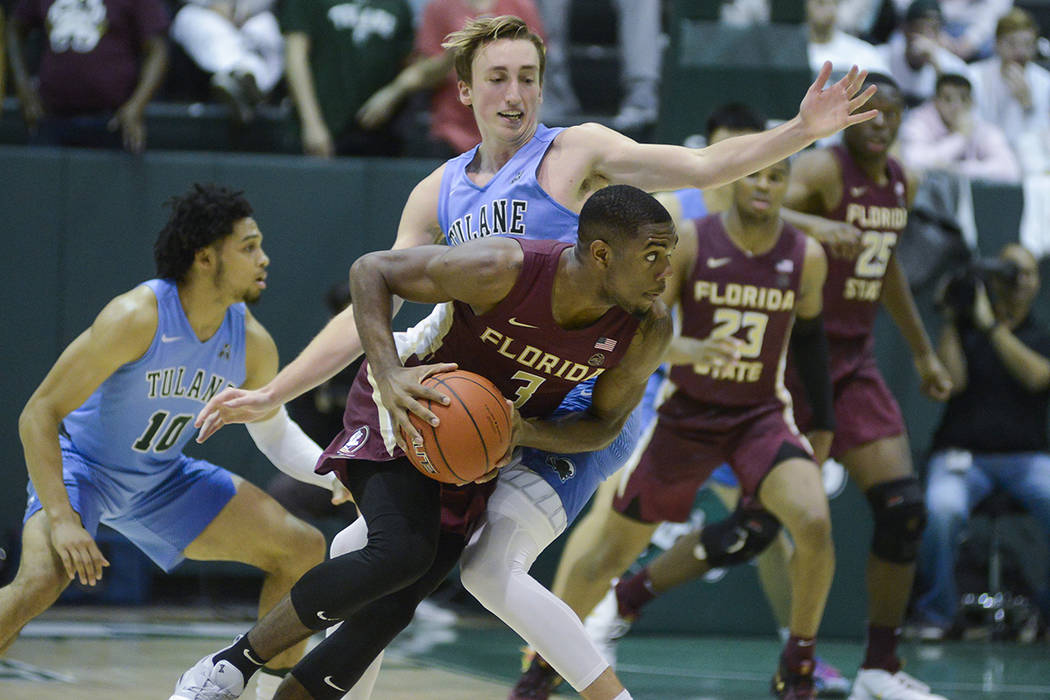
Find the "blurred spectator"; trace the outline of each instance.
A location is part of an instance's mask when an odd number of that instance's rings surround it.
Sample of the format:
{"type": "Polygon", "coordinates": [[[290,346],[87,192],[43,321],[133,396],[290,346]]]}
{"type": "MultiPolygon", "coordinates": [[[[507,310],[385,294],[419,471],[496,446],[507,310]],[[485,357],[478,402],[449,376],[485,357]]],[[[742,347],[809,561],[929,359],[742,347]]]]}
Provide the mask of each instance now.
{"type": "Polygon", "coordinates": [[[849,34],[860,37],[866,37],[870,33],[885,0],[840,0],[836,18],[836,26],[841,30],[849,34]]]}
{"type": "Polygon", "coordinates": [[[739,27],[768,23],[771,17],[769,0],[724,0],[720,9],[720,21],[730,26],[739,27]]]}
{"type": "Polygon", "coordinates": [[[913,0],[907,9],[901,31],[893,34],[889,42],[878,47],[889,66],[890,72],[900,87],[910,107],[933,97],[937,77],[944,72],[966,75],[968,69],[964,61],[942,45],[945,36],[943,32],[943,18],[938,0],[913,0]]]}
{"type": "MultiPolygon", "coordinates": [[[[417,31],[415,48],[418,55],[435,61],[442,60],[449,68],[443,71],[444,78],[433,90],[430,107],[430,138],[436,150],[428,155],[444,158],[462,153],[477,144],[481,138],[471,109],[460,102],[457,78],[452,68],[452,62],[442,44],[447,35],[462,28],[468,20],[483,15],[516,15],[546,40],[546,33],[534,0],[430,0],[424,9],[422,19],[417,31]]],[[[429,67],[439,66],[439,63],[429,63],[429,67]]],[[[550,67],[546,74],[550,78],[550,67]]]]}
{"type": "MultiPolygon", "coordinates": [[[[342,418],[349,389],[364,358],[359,358],[330,379],[308,392],[289,402],[287,408],[290,415],[309,437],[322,446],[327,445],[343,428],[342,418]]],[[[331,503],[333,495],[330,490],[300,481],[282,472],[274,476],[267,485],[266,491],[296,517],[314,522],[335,516],[344,523],[352,522],[358,513],[350,500],[337,506],[331,503]]],[[[325,294],[325,303],[331,316],[338,314],[350,304],[351,299],[348,281],[342,281],[331,286],[325,294]]]]}
{"type": "MultiPolygon", "coordinates": [[[[661,37],[661,10],[659,0],[615,0],[611,3],[617,13],[617,35],[621,56],[623,95],[618,112],[611,121],[612,128],[621,131],[636,132],[655,123],[658,113],[662,42],[661,37]]],[[[571,86],[568,50],[571,2],[567,0],[540,0],[543,17],[549,32],[547,66],[547,77],[551,90],[545,90],[545,100],[549,100],[545,110],[545,119],[562,122],[578,114],[580,110],[571,86]]]]}
{"type": "Polygon", "coordinates": [[[169,22],[166,9],[160,0],[19,0],[6,32],[13,79],[32,144],[125,148],[134,153],[143,152],[146,142],[144,109],[163,80],[168,58],[166,35],[169,22]],[[35,29],[46,33],[36,83],[29,76],[24,48],[25,40],[35,29]]]}
{"type": "Polygon", "coordinates": [[[831,61],[833,68],[833,76],[844,74],[854,65],[870,71],[889,74],[890,69],[882,54],[871,44],[836,27],[839,0],[806,0],[806,17],[808,37],[808,53],[810,68],[817,74],[825,61],[831,61]]]}
{"type": "MultiPolygon", "coordinates": [[[[945,630],[955,621],[958,601],[954,572],[959,537],[974,507],[993,491],[1006,491],[1027,508],[1050,534],[1050,445],[1047,434],[1048,404],[1050,400],[1050,334],[1028,314],[1040,287],[1036,257],[1016,243],[1005,246],[998,259],[1014,272],[1002,272],[991,278],[990,301],[983,284],[963,275],[947,286],[941,307],[945,317],[938,352],[952,376],[954,389],[933,442],[926,495],[929,520],[923,540],[916,611],[921,624],[945,630]]],[[[1050,616],[1050,598],[1045,587],[1039,601],[1044,616],[1050,616]]]]}
{"type": "Polygon", "coordinates": [[[1050,72],[1035,63],[1038,28],[1032,16],[1023,9],[1013,8],[1002,17],[996,26],[995,56],[971,65],[971,75],[978,112],[984,119],[998,125],[1006,134],[1016,153],[1020,153],[1019,144],[1022,134],[1029,132],[1040,132],[1050,128],[1050,72]]]}
{"type": "Polygon", "coordinates": [[[990,56],[993,48],[993,39],[996,35],[996,21],[1011,9],[1014,0],[939,0],[945,19],[945,28],[950,38],[949,46],[954,53],[963,59],[969,61],[990,56]]]}
{"type": "Polygon", "coordinates": [[[935,97],[907,115],[900,129],[901,153],[906,165],[917,170],[941,170],[976,178],[1014,182],[1020,179],[1020,167],[1002,130],[977,116],[973,107],[972,88],[968,79],[961,75],[946,73],[937,78],[935,97]]]}
{"type": "Polygon", "coordinates": [[[393,109],[381,119],[361,125],[357,115],[368,99],[397,78],[411,53],[413,36],[412,10],[405,0],[283,0],[281,16],[286,42],[288,87],[298,111],[303,152],[314,156],[355,155],[392,156],[401,154],[402,143],[392,123],[393,109]]]}
{"type": "Polygon", "coordinates": [[[281,30],[272,11],[274,0],[187,0],[176,14],[171,29],[171,35],[196,65],[211,76],[211,86],[218,97],[229,106],[235,123],[246,124],[252,120],[255,108],[274,88],[282,76],[284,68],[281,30]]]}

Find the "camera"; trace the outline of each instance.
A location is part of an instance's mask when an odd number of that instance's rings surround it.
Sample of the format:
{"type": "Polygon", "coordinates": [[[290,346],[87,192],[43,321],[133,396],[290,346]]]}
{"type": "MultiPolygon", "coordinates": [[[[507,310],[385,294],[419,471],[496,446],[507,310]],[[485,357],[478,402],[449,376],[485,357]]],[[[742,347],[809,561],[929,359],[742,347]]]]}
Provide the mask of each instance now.
{"type": "Polygon", "coordinates": [[[983,283],[987,288],[992,280],[997,280],[1008,288],[1016,285],[1020,271],[1017,265],[1012,261],[995,258],[973,258],[962,267],[947,274],[942,284],[941,305],[953,311],[958,319],[972,322],[972,315],[978,282],[983,283]]]}

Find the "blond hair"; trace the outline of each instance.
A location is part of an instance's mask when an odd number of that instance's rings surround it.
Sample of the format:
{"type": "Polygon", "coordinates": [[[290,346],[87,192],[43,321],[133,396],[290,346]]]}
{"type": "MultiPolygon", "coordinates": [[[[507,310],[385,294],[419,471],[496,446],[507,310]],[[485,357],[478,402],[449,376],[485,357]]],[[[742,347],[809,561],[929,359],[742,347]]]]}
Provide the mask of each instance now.
{"type": "Polygon", "coordinates": [[[1039,27],[1034,18],[1031,14],[1022,8],[1014,7],[1001,17],[997,23],[995,37],[999,39],[1008,34],[1023,30],[1030,30],[1034,32],[1038,35],[1039,31],[1039,27]]]}
{"type": "Polygon", "coordinates": [[[441,46],[453,52],[454,65],[458,78],[468,84],[472,84],[472,62],[478,51],[487,44],[502,39],[531,41],[537,51],[539,58],[539,80],[542,85],[546,59],[543,39],[529,28],[521,18],[511,15],[504,15],[493,17],[481,17],[469,20],[463,29],[448,34],[441,46]]]}

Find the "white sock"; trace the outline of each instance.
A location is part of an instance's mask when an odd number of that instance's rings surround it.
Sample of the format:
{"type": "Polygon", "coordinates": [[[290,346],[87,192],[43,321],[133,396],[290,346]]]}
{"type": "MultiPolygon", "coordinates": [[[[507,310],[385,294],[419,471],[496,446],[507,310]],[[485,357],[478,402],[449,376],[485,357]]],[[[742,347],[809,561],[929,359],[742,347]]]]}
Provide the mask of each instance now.
{"type": "Polygon", "coordinates": [[[782,644],[786,644],[791,635],[789,627],[779,627],[778,630],[778,635],[780,638],[782,644]]]}
{"type": "Polygon", "coordinates": [[[279,686],[283,680],[283,678],[263,672],[260,672],[255,675],[256,681],[256,700],[272,700],[279,686]]]}
{"type": "Polygon", "coordinates": [[[613,700],[633,700],[628,690],[624,689],[622,692],[613,698],[613,700]]]}

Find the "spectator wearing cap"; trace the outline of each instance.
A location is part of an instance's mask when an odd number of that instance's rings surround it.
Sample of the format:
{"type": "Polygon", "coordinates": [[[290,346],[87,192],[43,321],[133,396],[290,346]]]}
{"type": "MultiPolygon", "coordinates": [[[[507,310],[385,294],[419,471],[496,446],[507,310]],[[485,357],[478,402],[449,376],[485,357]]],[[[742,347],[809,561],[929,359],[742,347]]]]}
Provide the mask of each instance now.
{"type": "Polygon", "coordinates": [[[944,45],[946,38],[943,29],[943,17],[938,0],[913,0],[907,8],[901,32],[895,33],[888,42],[877,47],[888,64],[891,75],[897,82],[909,106],[914,106],[933,97],[938,76],[945,73],[966,75],[968,71],[966,64],[944,45]]]}
{"type": "Polygon", "coordinates": [[[900,128],[901,154],[906,164],[917,171],[943,170],[974,178],[1013,182],[1020,179],[1020,168],[1003,131],[975,114],[970,81],[963,75],[946,73],[937,78],[934,98],[911,111],[900,128]]]}

